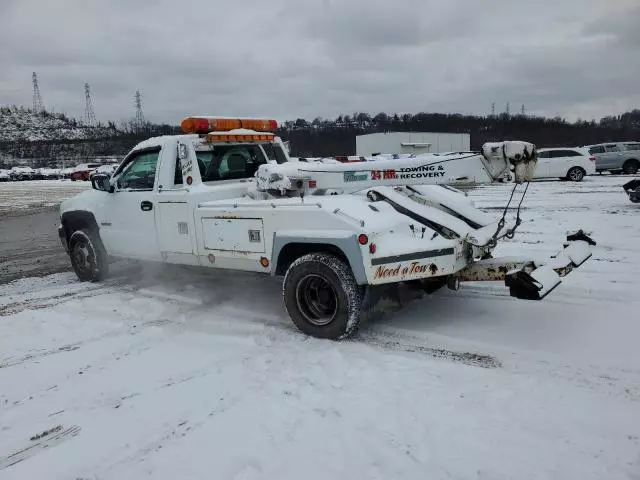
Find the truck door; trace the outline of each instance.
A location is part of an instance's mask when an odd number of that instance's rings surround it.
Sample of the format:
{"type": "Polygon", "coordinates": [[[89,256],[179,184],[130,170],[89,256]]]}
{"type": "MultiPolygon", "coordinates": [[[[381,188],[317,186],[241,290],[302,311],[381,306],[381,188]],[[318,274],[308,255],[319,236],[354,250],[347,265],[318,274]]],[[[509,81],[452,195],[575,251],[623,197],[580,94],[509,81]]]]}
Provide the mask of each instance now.
{"type": "Polygon", "coordinates": [[[187,145],[178,141],[177,151],[172,153],[168,151],[163,153],[163,166],[166,162],[167,169],[163,167],[163,177],[159,178],[159,187],[156,197],[156,228],[158,245],[161,253],[171,260],[169,257],[179,255],[180,262],[189,262],[189,258],[184,255],[193,255],[193,262],[197,264],[197,258],[194,254],[194,249],[192,241],[194,237],[194,221],[191,207],[189,201],[190,197],[188,188],[183,177],[181,166],[180,151],[185,158],[191,154],[187,145]]]}
{"type": "Polygon", "coordinates": [[[122,257],[152,260],[158,260],[160,256],[155,232],[154,203],[154,190],[158,160],[161,149],[160,146],[133,152],[125,161],[126,165],[115,179],[115,191],[106,198],[102,210],[103,214],[100,220],[100,234],[109,254],[122,257]]]}

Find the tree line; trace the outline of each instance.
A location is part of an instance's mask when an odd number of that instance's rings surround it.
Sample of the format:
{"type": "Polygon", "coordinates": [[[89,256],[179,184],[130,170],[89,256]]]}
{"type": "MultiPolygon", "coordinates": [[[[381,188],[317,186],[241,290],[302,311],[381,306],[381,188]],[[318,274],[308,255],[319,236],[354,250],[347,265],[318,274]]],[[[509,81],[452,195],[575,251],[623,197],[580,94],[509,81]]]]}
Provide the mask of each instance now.
{"type": "MultiPolygon", "coordinates": [[[[282,139],[290,142],[292,156],[331,156],[355,154],[355,137],[362,134],[382,132],[435,132],[466,133],[470,134],[472,150],[479,150],[484,142],[516,139],[530,141],[540,147],[577,146],[604,142],[640,140],[640,109],[635,109],[620,115],[603,117],[599,120],[570,122],[560,117],[550,118],[534,116],[500,114],[487,116],[433,113],[399,114],[379,113],[373,116],[366,113],[355,113],[351,115],[340,115],[334,119],[316,118],[310,121],[302,118],[284,122],[276,132],[282,139]]],[[[93,138],[89,127],[84,138],[76,140],[16,141],[3,141],[0,131],[0,163],[8,164],[10,158],[30,158],[43,166],[58,164],[62,161],[79,163],[89,161],[94,157],[109,155],[121,157],[140,141],[153,136],[180,133],[179,126],[147,122],[140,126],[134,120],[116,126],[112,121],[95,129],[96,134],[93,138]]],[[[65,117],[71,127],[79,125],[75,120],[65,117]]]]}
{"type": "Polygon", "coordinates": [[[466,133],[470,134],[472,150],[479,150],[484,142],[519,139],[529,141],[541,147],[579,146],[603,142],[635,140],[640,140],[640,109],[635,109],[621,115],[604,117],[599,120],[569,122],[561,117],[549,118],[534,116],[500,114],[491,116],[482,116],[432,113],[400,114],[379,113],[375,116],[365,113],[355,113],[351,115],[341,115],[332,120],[319,118],[310,121],[303,119],[285,122],[277,133],[285,140],[290,141],[293,156],[327,156],[355,154],[355,136],[363,134],[385,132],[433,132],[466,133]]]}

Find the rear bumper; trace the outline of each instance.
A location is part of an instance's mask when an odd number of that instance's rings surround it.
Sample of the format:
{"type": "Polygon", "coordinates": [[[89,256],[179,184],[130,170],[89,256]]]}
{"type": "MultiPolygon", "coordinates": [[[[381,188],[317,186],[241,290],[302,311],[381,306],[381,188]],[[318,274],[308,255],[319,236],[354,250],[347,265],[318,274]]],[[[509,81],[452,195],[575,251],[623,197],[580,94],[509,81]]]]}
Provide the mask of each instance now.
{"type": "Polygon", "coordinates": [[[67,238],[66,231],[62,225],[58,225],[58,235],[61,243],[64,249],[67,254],[69,253],[69,250],[67,238]]]}

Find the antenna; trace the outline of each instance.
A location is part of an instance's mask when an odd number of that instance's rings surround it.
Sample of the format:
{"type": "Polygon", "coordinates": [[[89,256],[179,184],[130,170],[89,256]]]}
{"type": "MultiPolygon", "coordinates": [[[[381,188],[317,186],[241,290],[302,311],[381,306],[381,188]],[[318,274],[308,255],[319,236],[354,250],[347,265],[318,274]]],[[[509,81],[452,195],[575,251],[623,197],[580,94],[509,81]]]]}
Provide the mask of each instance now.
{"type": "Polygon", "coordinates": [[[491,115],[492,117],[495,116],[495,102],[492,102],[491,107],[491,115]]]}
{"type": "Polygon", "coordinates": [[[38,83],[37,73],[33,71],[32,75],[33,91],[33,113],[40,113],[45,111],[45,109],[41,96],[38,83]]]}
{"type": "Polygon", "coordinates": [[[140,90],[136,90],[135,97],[135,101],[136,115],[135,120],[136,128],[138,129],[142,128],[145,122],[143,113],[142,108],[142,102],[140,90]]]}
{"type": "Polygon", "coordinates": [[[87,83],[84,84],[85,96],[86,101],[85,104],[85,110],[83,120],[86,125],[91,126],[96,126],[97,122],[93,108],[90,90],[90,85],[87,83]]]}

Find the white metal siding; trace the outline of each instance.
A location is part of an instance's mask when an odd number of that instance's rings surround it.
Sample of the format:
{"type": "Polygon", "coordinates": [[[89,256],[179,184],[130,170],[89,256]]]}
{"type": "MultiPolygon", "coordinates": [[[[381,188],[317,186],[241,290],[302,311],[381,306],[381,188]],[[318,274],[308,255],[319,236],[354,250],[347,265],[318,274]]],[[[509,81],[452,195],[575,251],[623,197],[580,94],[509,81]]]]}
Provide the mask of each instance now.
{"type": "Polygon", "coordinates": [[[162,202],[157,203],[156,213],[157,217],[158,244],[161,252],[186,253],[193,254],[192,240],[191,236],[193,232],[190,232],[192,219],[190,208],[187,202],[174,202],[170,203],[162,202]]]}
{"type": "Polygon", "coordinates": [[[262,219],[212,218],[202,218],[202,225],[204,236],[204,245],[206,249],[243,252],[265,252],[264,235],[262,219]]]}
{"type": "Polygon", "coordinates": [[[470,151],[470,134],[457,133],[402,132],[401,132],[392,132],[388,133],[378,133],[356,136],[356,154],[362,156],[367,156],[376,153],[414,153],[418,154],[425,153],[435,153],[455,151],[470,151]],[[415,147],[409,144],[417,144],[415,147]]]}

